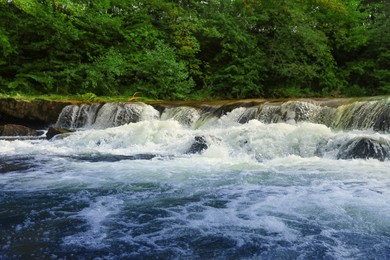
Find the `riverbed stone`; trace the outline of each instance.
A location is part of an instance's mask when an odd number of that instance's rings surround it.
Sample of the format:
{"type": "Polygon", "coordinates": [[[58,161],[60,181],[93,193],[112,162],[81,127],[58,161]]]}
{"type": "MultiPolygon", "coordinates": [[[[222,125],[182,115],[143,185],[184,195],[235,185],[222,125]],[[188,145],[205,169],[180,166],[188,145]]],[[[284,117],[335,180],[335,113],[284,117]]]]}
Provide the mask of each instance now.
{"type": "Polygon", "coordinates": [[[40,134],[35,130],[22,125],[12,124],[5,124],[7,125],[0,126],[0,136],[37,136],[40,134]]]}
{"type": "Polygon", "coordinates": [[[195,136],[194,141],[191,146],[187,152],[189,154],[201,153],[202,152],[208,148],[208,145],[206,140],[205,137],[201,136],[195,136]]]}
{"type": "Polygon", "coordinates": [[[37,128],[50,125],[55,123],[60,113],[65,106],[71,104],[70,102],[61,102],[38,99],[30,101],[24,100],[19,100],[11,98],[0,98],[0,121],[4,124],[19,124],[30,127],[37,128]]]}
{"type": "Polygon", "coordinates": [[[72,130],[64,128],[50,127],[49,128],[46,134],[46,139],[50,140],[51,139],[55,136],[58,135],[63,134],[67,134],[73,132],[72,130]]]}
{"type": "Polygon", "coordinates": [[[342,145],[337,155],[337,159],[377,159],[383,161],[389,159],[390,153],[390,145],[387,141],[364,137],[358,137],[360,138],[355,138],[342,145]]]}

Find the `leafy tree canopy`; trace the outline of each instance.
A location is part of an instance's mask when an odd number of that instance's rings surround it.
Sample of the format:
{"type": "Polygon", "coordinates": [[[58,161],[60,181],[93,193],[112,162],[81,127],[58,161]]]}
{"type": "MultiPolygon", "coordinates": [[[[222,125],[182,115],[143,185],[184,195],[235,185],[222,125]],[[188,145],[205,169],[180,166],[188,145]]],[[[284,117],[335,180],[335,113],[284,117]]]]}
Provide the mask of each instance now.
{"type": "Polygon", "coordinates": [[[390,28],[389,20],[390,2],[385,0],[274,0],[152,0],[148,1],[130,0],[0,0],[0,93],[61,94],[132,95],[137,92],[149,97],[162,99],[211,98],[231,98],[309,96],[335,96],[382,95],[390,93],[390,28]]]}

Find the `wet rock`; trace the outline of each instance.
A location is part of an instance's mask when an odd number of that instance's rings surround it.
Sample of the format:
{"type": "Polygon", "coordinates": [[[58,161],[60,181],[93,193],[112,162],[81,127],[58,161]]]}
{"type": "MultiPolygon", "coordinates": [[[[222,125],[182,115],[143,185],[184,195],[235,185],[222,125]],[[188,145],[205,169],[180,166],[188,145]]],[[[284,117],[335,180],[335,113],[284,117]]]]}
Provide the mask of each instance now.
{"type": "Polygon", "coordinates": [[[30,162],[29,158],[19,158],[9,157],[5,156],[4,158],[0,158],[0,174],[9,173],[9,172],[18,171],[23,171],[31,169],[34,165],[30,162]]]}
{"type": "Polygon", "coordinates": [[[49,128],[46,134],[46,139],[50,140],[51,139],[55,136],[61,134],[65,134],[73,132],[74,131],[65,128],[49,127],[49,128]]]}
{"type": "Polygon", "coordinates": [[[256,107],[256,108],[263,102],[257,102],[255,101],[251,102],[247,102],[238,101],[230,103],[232,102],[220,105],[218,108],[213,111],[213,115],[217,117],[221,117],[221,116],[225,115],[230,112],[237,108],[243,107],[248,108],[256,107]]]}
{"type": "Polygon", "coordinates": [[[373,127],[374,131],[379,131],[388,132],[390,129],[390,106],[388,105],[387,105],[382,108],[381,113],[379,113],[375,119],[374,125],[373,127]]]}
{"type": "Polygon", "coordinates": [[[5,124],[7,125],[0,126],[0,136],[37,136],[40,134],[35,130],[22,125],[10,124],[5,124]]]}
{"type": "Polygon", "coordinates": [[[103,154],[92,154],[88,155],[74,156],[71,158],[83,161],[96,162],[115,162],[125,160],[151,160],[158,156],[155,154],[143,154],[127,155],[123,155],[103,154]]]}
{"type": "Polygon", "coordinates": [[[390,144],[385,141],[377,140],[370,138],[360,137],[349,141],[340,147],[340,149],[337,155],[337,159],[370,159],[368,158],[377,159],[383,161],[389,159],[390,151],[390,144]]]}
{"type": "Polygon", "coordinates": [[[8,123],[12,123],[21,124],[29,126],[46,126],[55,123],[63,107],[70,104],[69,102],[63,102],[49,101],[37,99],[32,101],[26,101],[18,100],[10,98],[0,98],[0,121],[8,123]]]}
{"type": "Polygon", "coordinates": [[[281,118],[284,122],[288,122],[295,121],[295,122],[310,121],[320,112],[322,108],[320,106],[313,104],[309,102],[297,101],[289,101],[281,105],[281,114],[282,114],[281,118]]]}
{"type": "Polygon", "coordinates": [[[252,108],[247,108],[244,112],[239,118],[238,121],[240,124],[244,124],[249,122],[250,120],[255,119],[257,114],[258,108],[259,107],[254,107],[252,108]]]}
{"type": "Polygon", "coordinates": [[[208,148],[208,145],[206,139],[202,136],[196,136],[195,135],[194,142],[186,153],[191,154],[200,153],[208,148]]]}

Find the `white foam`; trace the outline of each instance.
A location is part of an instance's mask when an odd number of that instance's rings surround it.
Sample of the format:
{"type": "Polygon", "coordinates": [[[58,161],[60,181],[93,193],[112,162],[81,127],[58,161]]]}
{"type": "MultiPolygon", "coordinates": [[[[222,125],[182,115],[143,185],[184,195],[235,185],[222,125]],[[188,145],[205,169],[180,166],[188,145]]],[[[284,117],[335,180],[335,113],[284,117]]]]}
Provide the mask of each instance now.
{"type": "MultiPolygon", "coordinates": [[[[162,121],[156,118],[155,109],[142,121],[104,129],[90,129],[73,133],[67,137],[50,140],[0,141],[1,163],[19,163],[18,158],[27,158],[27,169],[16,170],[0,175],[0,189],[4,192],[46,192],[52,196],[57,190],[61,194],[76,194],[68,197],[71,205],[83,199],[87,206],[75,213],[69,212],[67,216],[83,223],[62,240],[64,246],[95,249],[108,248],[116,242],[126,243],[145,251],[155,248],[165,250],[173,245],[168,242],[182,237],[182,230],[194,232],[196,239],[209,236],[227,237],[241,247],[263,238],[269,248],[276,248],[282,243],[296,250],[311,246],[314,241],[324,243],[329,250],[327,257],[351,258],[364,254],[359,247],[347,242],[343,234],[377,238],[387,233],[390,225],[390,184],[389,175],[390,161],[366,160],[335,160],[339,145],[353,138],[364,137],[390,142],[389,134],[375,133],[371,130],[335,131],[323,125],[305,122],[298,123],[292,122],[293,114],[287,115],[289,123],[265,124],[257,120],[251,120],[244,124],[237,123],[248,110],[239,108],[218,119],[211,120],[194,128],[197,110],[174,111],[162,121]],[[128,217],[129,210],[139,211],[138,215],[147,214],[137,207],[165,212],[164,214],[150,213],[151,221],[137,222],[137,217],[128,217]],[[194,154],[186,154],[196,138],[200,136],[207,142],[207,150],[194,154]],[[94,155],[124,156],[122,160],[87,160],[94,155]],[[126,155],[152,154],[157,156],[150,160],[129,160],[126,155]],[[98,191],[84,198],[79,198],[80,192],[98,191]],[[118,221],[126,228],[122,233],[116,231],[118,221]],[[318,151],[320,147],[325,147],[322,155],[318,151]]],[[[15,226],[13,232],[23,231],[23,223],[33,226],[37,223],[24,222],[15,226]]],[[[186,255],[192,248],[186,245],[176,249],[186,255]]],[[[182,243],[193,243],[192,238],[182,243]]]]}
{"type": "Polygon", "coordinates": [[[72,218],[77,218],[86,221],[88,227],[87,231],[68,236],[63,239],[64,246],[76,246],[90,248],[94,248],[99,249],[108,246],[105,242],[108,236],[107,232],[106,223],[113,215],[117,214],[120,210],[123,200],[119,199],[114,196],[103,196],[95,199],[95,201],[90,203],[89,207],[83,209],[75,216],[72,218]]]}
{"type": "Polygon", "coordinates": [[[37,140],[33,141],[1,141],[1,146],[0,154],[38,154],[71,155],[97,153],[120,154],[131,154],[148,153],[162,155],[183,155],[189,148],[194,141],[196,136],[201,136],[207,141],[208,149],[202,153],[203,157],[215,158],[219,157],[228,160],[241,160],[245,161],[249,159],[260,161],[282,158],[292,155],[303,157],[321,156],[335,159],[340,145],[353,138],[362,137],[372,138],[386,142],[390,142],[390,137],[385,134],[375,133],[368,131],[358,131],[336,132],[323,125],[304,122],[296,124],[279,123],[275,124],[264,124],[257,120],[251,120],[247,123],[241,124],[236,121],[246,111],[242,108],[234,110],[216,121],[212,125],[204,125],[194,130],[173,119],[159,120],[154,119],[131,123],[120,126],[97,130],[91,129],[74,133],[65,138],[48,141],[37,140]]]}

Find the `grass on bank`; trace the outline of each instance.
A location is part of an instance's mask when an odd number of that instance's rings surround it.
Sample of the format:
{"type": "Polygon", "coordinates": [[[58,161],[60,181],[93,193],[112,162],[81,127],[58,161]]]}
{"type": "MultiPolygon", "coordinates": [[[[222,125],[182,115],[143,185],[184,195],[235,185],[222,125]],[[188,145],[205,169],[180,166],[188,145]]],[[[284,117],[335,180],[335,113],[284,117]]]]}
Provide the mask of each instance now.
{"type": "Polygon", "coordinates": [[[152,99],[147,97],[143,97],[141,93],[136,92],[131,96],[124,95],[120,96],[98,96],[93,93],[89,93],[72,95],[46,94],[34,95],[30,94],[10,93],[8,94],[0,93],[0,99],[5,99],[9,98],[22,101],[27,101],[42,100],[62,102],[81,103],[97,103],[120,102],[146,102],[144,103],[152,102],[165,103],[167,102],[179,104],[191,104],[201,102],[205,102],[211,104],[219,104],[222,102],[226,102],[258,100],[267,100],[270,102],[282,102],[294,100],[306,100],[304,99],[322,100],[345,99],[349,102],[366,101],[390,98],[390,96],[376,96],[354,97],[300,97],[278,98],[262,98],[262,97],[251,99],[233,99],[209,98],[211,97],[206,98],[200,95],[193,96],[189,96],[188,99],[172,101],[166,100],[152,99]]]}
{"type": "Polygon", "coordinates": [[[29,101],[38,100],[47,100],[51,101],[70,102],[121,102],[136,101],[140,102],[155,101],[149,98],[140,96],[135,93],[132,97],[126,96],[96,96],[95,94],[91,93],[72,95],[62,95],[52,94],[38,95],[16,94],[6,94],[0,93],[0,98],[12,98],[12,99],[29,101]]]}

